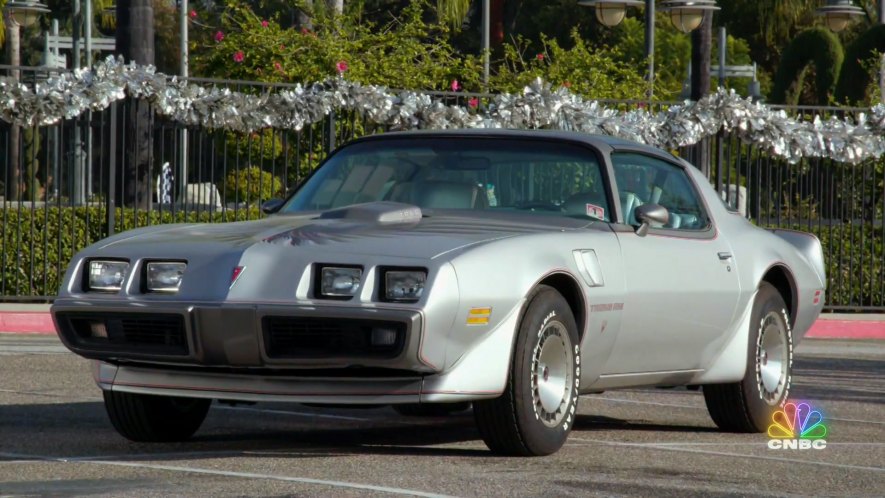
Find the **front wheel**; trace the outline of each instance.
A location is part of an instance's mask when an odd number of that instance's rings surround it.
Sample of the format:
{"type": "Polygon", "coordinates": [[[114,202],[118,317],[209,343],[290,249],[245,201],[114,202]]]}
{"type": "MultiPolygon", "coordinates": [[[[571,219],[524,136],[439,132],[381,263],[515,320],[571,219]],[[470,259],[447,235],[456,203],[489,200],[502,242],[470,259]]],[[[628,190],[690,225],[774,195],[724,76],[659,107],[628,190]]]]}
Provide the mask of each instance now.
{"type": "Polygon", "coordinates": [[[789,316],[783,299],[776,288],[767,283],[762,283],[755,299],[752,312],[748,348],[746,373],[743,381],[727,384],[705,385],[703,389],[706,404],[712,419],[721,430],[732,432],[764,432],[770,423],[772,413],[786,402],[791,384],[791,371],[793,356],[793,347],[789,316]]]}
{"type": "Polygon", "coordinates": [[[574,316],[566,300],[553,288],[541,285],[529,299],[527,309],[518,330],[508,381],[503,395],[497,399],[474,402],[475,420],[484,441],[492,451],[499,454],[521,456],[538,456],[552,454],[561,448],[567,439],[575,420],[580,372],[579,340],[574,316]]]}
{"type": "Polygon", "coordinates": [[[179,442],[188,439],[198,430],[205,418],[212,400],[204,399],[159,396],[120,392],[103,391],[106,410],[111,422],[118,433],[130,440],[137,442],[179,442]]]}

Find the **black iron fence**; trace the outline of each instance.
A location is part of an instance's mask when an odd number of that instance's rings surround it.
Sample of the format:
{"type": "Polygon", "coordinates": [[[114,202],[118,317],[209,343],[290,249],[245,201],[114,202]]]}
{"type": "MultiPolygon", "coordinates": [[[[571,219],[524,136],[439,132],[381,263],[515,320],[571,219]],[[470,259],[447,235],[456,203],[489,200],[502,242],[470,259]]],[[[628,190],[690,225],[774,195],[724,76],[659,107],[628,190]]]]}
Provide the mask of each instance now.
{"type": "MultiPolygon", "coordinates": [[[[352,112],[340,112],[300,131],[268,129],[250,134],[183,126],[157,116],[146,102],[129,99],[108,108],[49,126],[19,128],[0,121],[0,300],[52,300],[69,260],[77,250],[112,234],[146,225],[188,221],[217,222],[260,218],[259,201],[283,195],[314,169],[335,146],[359,136],[387,131],[352,112]]],[[[724,132],[697,145],[677,152],[697,164],[705,157],[709,159],[708,176],[723,198],[761,226],[794,228],[815,233],[824,243],[829,279],[825,309],[832,311],[885,311],[885,159],[850,165],[826,159],[809,159],[792,165],[724,132]]],[[[201,84],[225,86],[238,91],[269,92],[286,85],[194,79],[201,84]]],[[[787,112],[810,120],[814,115],[852,117],[859,109],[829,108],[789,108],[787,112]]],[[[469,105],[472,98],[485,99],[487,95],[442,92],[433,95],[448,104],[469,105]]],[[[625,109],[642,106],[657,110],[670,104],[633,101],[606,102],[609,106],[625,109]]],[[[37,71],[22,71],[22,81],[33,83],[42,75],[37,71]]]]}

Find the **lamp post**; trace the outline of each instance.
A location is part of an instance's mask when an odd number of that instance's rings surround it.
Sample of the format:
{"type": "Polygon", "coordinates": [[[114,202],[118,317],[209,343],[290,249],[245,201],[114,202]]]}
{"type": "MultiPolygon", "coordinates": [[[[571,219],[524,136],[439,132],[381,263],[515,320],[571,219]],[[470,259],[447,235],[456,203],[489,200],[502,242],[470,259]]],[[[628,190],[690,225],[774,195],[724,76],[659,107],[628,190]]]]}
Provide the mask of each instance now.
{"type": "MultiPolygon", "coordinates": [[[[838,33],[845,29],[857,18],[866,15],[866,12],[860,7],[853,4],[852,0],[827,0],[825,5],[817,9],[816,14],[824,16],[827,27],[831,30],[838,33]]],[[[879,83],[881,99],[885,100],[885,53],[880,59],[879,83]]],[[[878,5],[878,24],[885,24],[885,0],[879,0],[878,5]]]]}
{"type": "MultiPolygon", "coordinates": [[[[595,7],[597,20],[602,24],[608,27],[616,26],[624,20],[627,7],[640,7],[644,5],[646,22],[645,31],[645,54],[648,61],[647,79],[649,86],[647,95],[650,100],[653,96],[653,92],[655,77],[654,52],[655,44],[655,13],[656,7],[655,0],[582,0],[577,3],[584,6],[595,7]]],[[[662,11],[669,12],[672,24],[683,33],[689,33],[697,29],[703,22],[707,13],[712,11],[719,10],[715,0],[664,0],[661,6],[662,11]]]]}
{"type": "MultiPolygon", "coordinates": [[[[30,26],[37,22],[40,16],[51,11],[38,0],[11,0],[5,5],[4,16],[7,30],[7,43],[8,59],[12,68],[9,76],[17,82],[20,78],[20,71],[17,67],[21,65],[20,50],[20,28],[30,26]]],[[[18,200],[20,193],[19,179],[20,173],[20,156],[21,130],[19,126],[10,124],[9,144],[7,155],[7,190],[11,200],[18,200]]]]}

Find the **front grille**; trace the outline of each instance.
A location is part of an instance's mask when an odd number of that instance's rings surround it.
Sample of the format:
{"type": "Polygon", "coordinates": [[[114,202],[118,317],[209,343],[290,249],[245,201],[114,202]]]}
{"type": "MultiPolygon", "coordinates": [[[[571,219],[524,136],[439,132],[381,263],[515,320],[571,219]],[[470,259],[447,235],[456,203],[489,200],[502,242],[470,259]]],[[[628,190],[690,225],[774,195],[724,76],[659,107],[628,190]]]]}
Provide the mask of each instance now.
{"type": "Polygon", "coordinates": [[[267,356],[271,358],[327,359],[394,358],[402,352],[405,342],[407,326],[403,323],[377,320],[317,318],[308,317],[267,316],[262,319],[263,325],[264,342],[267,356]],[[382,335],[395,334],[395,339],[388,344],[373,343],[373,331],[383,331],[382,335]]]}
{"type": "Polygon", "coordinates": [[[94,350],[143,354],[172,355],[187,355],[189,351],[183,316],[174,314],[132,313],[63,313],[58,316],[62,334],[74,345],[94,350]]]}

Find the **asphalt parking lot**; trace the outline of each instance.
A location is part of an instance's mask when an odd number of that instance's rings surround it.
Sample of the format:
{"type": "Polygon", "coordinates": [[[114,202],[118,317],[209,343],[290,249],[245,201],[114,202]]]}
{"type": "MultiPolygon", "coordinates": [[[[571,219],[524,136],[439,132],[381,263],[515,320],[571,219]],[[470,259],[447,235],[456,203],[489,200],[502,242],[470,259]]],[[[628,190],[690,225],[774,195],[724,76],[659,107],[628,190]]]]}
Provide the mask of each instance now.
{"type": "Polygon", "coordinates": [[[771,450],[766,435],[719,434],[707,415],[701,393],[679,389],[613,391],[581,398],[579,417],[568,444],[556,455],[542,458],[506,458],[490,456],[474,428],[470,412],[443,418],[418,419],[402,417],[388,408],[354,410],[320,409],[293,404],[265,404],[231,407],[214,404],[207,421],[192,441],[181,444],[146,445],[127,442],[114,432],[105,415],[98,388],[92,383],[88,362],[66,352],[54,337],[0,335],[0,495],[249,496],[442,496],[678,496],[779,495],[884,496],[885,487],[885,341],[806,341],[798,348],[795,366],[793,398],[808,400],[824,414],[829,431],[825,450],[771,450]]]}

